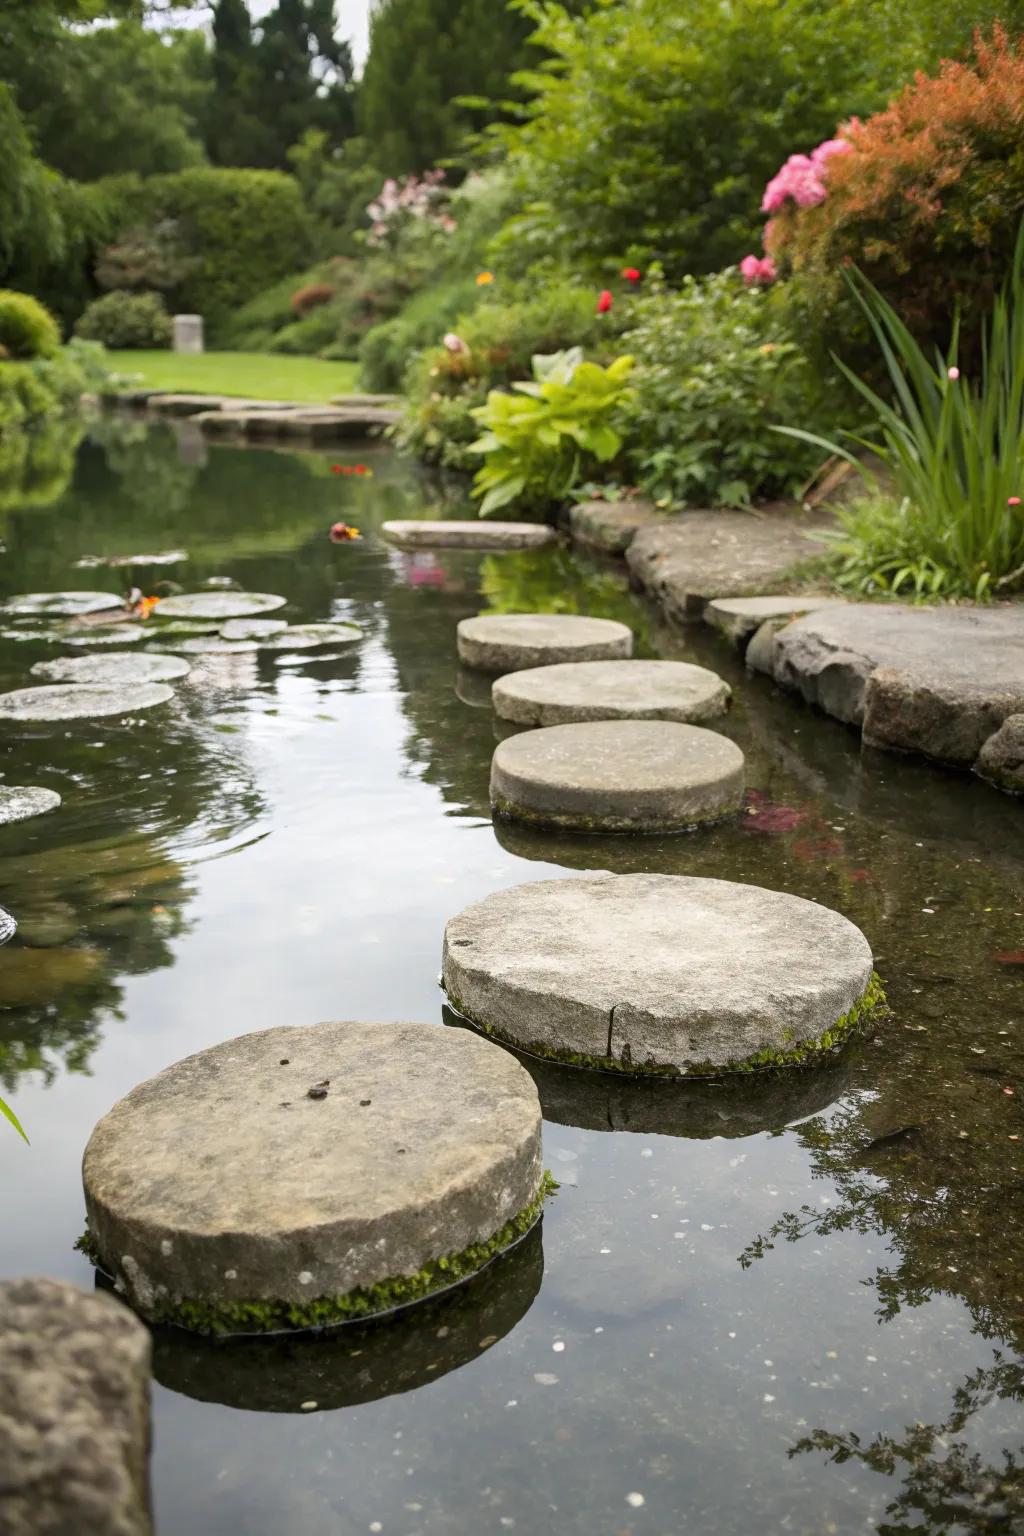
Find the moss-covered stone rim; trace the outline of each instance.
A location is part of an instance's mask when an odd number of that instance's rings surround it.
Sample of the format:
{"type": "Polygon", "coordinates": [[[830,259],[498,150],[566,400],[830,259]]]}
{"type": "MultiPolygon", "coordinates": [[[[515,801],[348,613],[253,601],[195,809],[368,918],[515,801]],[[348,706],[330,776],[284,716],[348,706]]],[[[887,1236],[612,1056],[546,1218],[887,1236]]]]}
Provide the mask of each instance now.
{"type": "MultiPolygon", "coordinates": [[[[544,1171],[535,1197],[487,1240],[430,1262],[414,1275],[391,1277],[371,1287],[311,1299],[308,1303],[277,1302],[268,1300],[206,1301],[195,1298],[162,1298],[145,1315],[147,1321],[205,1335],[226,1336],[275,1335],[331,1329],[354,1323],[364,1324],[389,1317],[411,1305],[447,1292],[471,1279],[522,1241],[542,1217],[544,1202],[560,1187],[549,1171],[544,1171]]],[[[114,1273],[104,1260],[89,1226],[74,1245],[109,1280],[114,1273]]]]}
{"type": "Polygon", "coordinates": [[[516,1039],[508,1032],[475,1018],[447,988],[443,987],[451,1009],[473,1029],[525,1056],[577,1070],[620,1076],[672,1079],[676,1081],[718,1078],[812,1067],[824,1057],[838,1055],[868,1017],[887,1010],[884,985],[879,975],[874,971],[866,990],[847,1012],[818,1037],[781,1052],[768,1048],[749,1057],[720,1064],[705,1062],[692,1064],[685,1070],[673,1064],[654,1062],[634,1062],[627,1051],[622,1059],[558,1049],[539,1041],[525,1042],[516,1039]]]}
{"type": "Polygon", "coordinates": [[[505,796],[491,796],[491,811],[494,818],[515,823],[522,823],[541,830],[549,830],[595,836],[685,836],[699,829],[717,825],[733,820],[742,812],[745,792],[741,786],[736,804],[717,808],[705,816],[695,817],[687,822],[654,820],[639,822],[633,819],[589,816],[581,813],[539,812],[522,806],[505,796]]]}

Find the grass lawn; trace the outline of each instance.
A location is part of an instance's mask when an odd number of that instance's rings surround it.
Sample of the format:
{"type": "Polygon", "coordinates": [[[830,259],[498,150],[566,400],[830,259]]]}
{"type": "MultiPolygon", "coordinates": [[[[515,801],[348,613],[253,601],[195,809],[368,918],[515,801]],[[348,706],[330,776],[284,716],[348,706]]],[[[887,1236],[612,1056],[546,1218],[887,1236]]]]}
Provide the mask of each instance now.
{"type": "Polygon", "coordinates": [[[145,387],[185,393],[206,393],[304,403],[325,404],[333,395],[357,392],[357,365],[353,362],[326,361],[312,357],[251,353],[212,352],[196,355],[176,354],[170,351],[111,351],[108,355],[111,370],[145,387]]]}

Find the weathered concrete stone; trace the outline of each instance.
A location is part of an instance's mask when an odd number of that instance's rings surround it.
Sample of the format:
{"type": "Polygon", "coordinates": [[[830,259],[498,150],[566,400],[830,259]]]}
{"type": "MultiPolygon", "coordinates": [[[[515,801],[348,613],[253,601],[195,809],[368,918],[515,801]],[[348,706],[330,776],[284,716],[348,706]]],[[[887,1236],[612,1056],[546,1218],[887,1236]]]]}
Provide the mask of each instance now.
{"type": "Polygon", "coordinates": [[[484,1251],[439,1270],[436,1262],[492,1241],[539,1201],[542,1180],[539,1106],[533,1082],[516,1060],[476,1039],[468,1050],[453,1032],[422,1024],[328,1023],[252,1033],[190,1057],[133,1090],[97,1126],[86,1150],[83,1173],[90,1230],[102,1263],[144,1316],[169,1317],[200,1330],[251,1331],[365,1315],[414,1299],[458,1279],[487,1259],[484,1251]]]}
{"type": "Polygon", "coordinates": [[[985,742],[979,754],[975,770],[980,776],[1005,789],[1016,792],[1024,792],[1024,713],[1008,716],[998,731],[985,742]]]}
{"type": "Polygon", "coordinates": [[[249,617],[278,609],[286,604],[286,598],[272,594],[229,591],[209,591],[179,595],[165,599],[160,604],[157,612],[161,620],[173,618],[211,620],[225,620],[249,617]]]}
{"type": "Polygon", "coordinates": [[[100,654],[58,658],[37,663],[31,669],[32,674],[57,682],[110,684],[122,686],[128,683],[170,681],[187,676],[190,669],[188,664],[180,658],[152,653],[118,652],[104,652],[100,654]]]}
{"type": "Polygon", "coordinates": [[[0,1285],[0,1530],[7,1536],[147,1536],[151,1531],[148,1480],[150,1340],[147,1329],[116,1300],[49,1279],[23,1279],[0,1285]]]}
{"type": "Polygon", "coordinates": [[[201,314],[183,314],[173,316],[173,352],[184,354],[200,354],[204,352],[204,323],[201,314]]]}
{"type": "Polygon", "coordinates": [[[329,402],[332,406],[350,410],[360,410],[370,406],[393,409],[400,412],[403,404],[402,397],[388,393],[347,394],[331,397],[329,402]]]}
{"type": "Polygon", "coordinates": [[[514,735],[498,745],[491,764],[490,797],[495,813],[543,826],[590,832],[676,832],[723,818],[740,810],[744,791],[744,757],[740,749],[725,736],[697,727],[660,720],[615,720],[553,726],[514,735]]]}
{"type": "Polygon", "coordinates": [[[58,684],[16,690],[0,695],[0,721],[38,722],[93,718],[115,715],[126,715],[164,703],[173,698],[173,690],[164,683],[124,683],[114,684],[58,684]]]}
{"type": "Polygon", "coordinates": [[[851,604],[798,619],[775,635],[772,670],[777,681],[799,691],[807,700],[843,721],[862,726],[864,740],[873,745],[915,752],[959,766],[972,767],[984,743],[1011,714],[1024,713],[1024,605],[986,608],[851,604]]]}
{"type": "Polygon", "coordinates": [[[873,988],[871,951],[862,933],[843,916],[802,898],[728,881],[644,874],[592,876],[527,884],[495,893],[448,921],[444,941],[443,982],[452,1005],[470,1020],[529,1051],[616,1070],[709,1074],[805,1058],[836,1042],[873,988]]]}
{"type": "Polygon", "coordinates": [[[841,599],[819,594],[798,594],[791,595],[730,598],[716,598],[708,602],[704,611],[705,622],[719,630],[739,648],[743,648],[762,624],[769,620],[777,620],[783,623],[809,613],[841,604],[841,599]]]}
{"type": "Polygon", "coordinates": [[[0,825],[16,822],[47,813],[59,807],[62,803],[60,794],[47,788],[35,786],[16,786],[0,785],[0,825]]]}
{"type": "Polygon", "coordinates": [[[761,623],[747,645],[744,657],[747,668],[770,676],[774,676],[775,637],[779,631],[789,621],[784,619],[768,619],[761,623]]]}
{"type": "Polygon", "coordinates": [[[460,520],[395,520],[382,523],[381,532],[386,539],[401,548],[463,548],[495,551],[542,547],[555,542],[557,537],[554,528],[542,523],[506,522],[464,519],[460,520]]]}
{"type": "Polygon", "coordinates": [[[615,621],[572,615],[536,614],[480,615],[460,621],[457,634],[458,656],[465,666],[493,673],[503,673],[556,663],[630,658],[634,638],[628,627],[615,621]]]}
{"type": "Polygon", "coordinates": [[[199,393],[168,393],[151,394],[146,403],[148,408],[155,413],[177,417],[187,417],[220,410],[225,406],[225,400],[222,396],[199,393]]]}
{"type": "Polygon", "coordinates": [[[698,723],[717,717],[728,708],[732,690],[716,673],[699,666],[671,660],[629,660],[567,663],[517,671],[496,680],[491,691],[494,708],[499,717],[526,726],[541,726],[610,719],[653,719],[698,723]]]}
{"type": "Polygon", "coordinates": [[[681,622],[700,619],[710,599],[777,591],[795,565],[821,554],[822,545],[811,535],[826,522],[821,514],[809,515],[796,510],[780,510],[756,515],[734,511],[696,511],[682,514],[661,525],[641,529],[627,550],[627,562],[636,581],[662,604],[669,616],[681,622]]]}
{"type": "Polygon", "coordinates": [[[623,554],[633,541],[640,529],[655,524],[663,524],[667,519],[650,502],[640,499],[613,502],[593,501],[575,504],[570,513],[570,525],[573,538],[610,554],[623,554]]]}

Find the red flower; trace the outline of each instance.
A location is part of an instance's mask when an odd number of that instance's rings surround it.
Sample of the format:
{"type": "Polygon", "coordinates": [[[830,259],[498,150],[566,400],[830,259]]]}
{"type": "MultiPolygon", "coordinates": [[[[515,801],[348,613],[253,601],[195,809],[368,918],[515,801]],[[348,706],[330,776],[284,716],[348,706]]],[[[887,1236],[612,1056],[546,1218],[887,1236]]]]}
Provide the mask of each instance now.
{"type": "Polygon", "coordinates": [[[625,267],[621,272],[622,278],[634,285],[640,282],[642,275],[639,269],[632,267],[625,267]]]}
{"type": "Polygon", "coordinates": [[[368,472],[367,466],[361,463],[354,466],[354,473],[361,476],[366,475],[368,472]]]}
{"type": "Polygon", "coordinates": [[[609,312],[613,305],[613,297],[611,292],[606,289],[600,293],[597,303],[596,312],[599,314],[605,314],[609,312]]]}
{"type": "Polygon", "coordinates": [[[334,474],[339,474],[343,472],[343,467],[339,464],[336,463],[331,465],[331,472],[334,474]]]}
{"type": "Polygon", "coordinates": [[[336,522],[329,531],[329,537],[332,543],[342,543],[354,541],[362,538],[359,529],[342,522],[336,522]]]}
{"type": "Polygon", "coordinates": [[[1017,496],[1012,496],[1007,499],[1007,505],[1011,507],[1016,507],[1021,505],[1021,497],[1017,496]]]}

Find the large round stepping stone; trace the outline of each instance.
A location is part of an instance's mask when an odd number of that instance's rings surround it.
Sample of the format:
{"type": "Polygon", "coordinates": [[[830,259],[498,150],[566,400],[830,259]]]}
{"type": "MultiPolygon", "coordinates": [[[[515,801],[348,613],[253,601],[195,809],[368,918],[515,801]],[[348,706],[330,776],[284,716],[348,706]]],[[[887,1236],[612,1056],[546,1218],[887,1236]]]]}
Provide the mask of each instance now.
{"type": "Polygon", "coordinates": [[[61,805],[61,795],[55,791],[37,786],[14,786],[0,785],[0,825],[17,822],[50,812],[61,805]]]}
{"type": "Polygon", "coordinates": [[[714,718],[727,710],[732,690],[716,673],[699,666],[667,660],[625,660],[569,663],[522,670],[504,676],[493,683],[492,702],[499,717],[530,727],[610,719],[656,719],[695,723],[714,718]]]}
{"type": "Polygon", "coordinates": [[[540,1212],[543,1195],[540,1108],[534,1083],[518,1061],[481,1040],[429,1024],[330,1023],[252,1033],[190,1057],[133,1090],[99,1123],[86,1149],[83,1172],[89,1225],[97,1259],[142,1314],[202,1331],[255,1332],[340,1322],[390,1311],[467,1277],[529,1228],[540,1212]]]}
{"type": "Polygon", "coordinates": [[[457,642],[459,659],[467,666],[488,672],[503,673],[555,663],[629,658],[632,654],[633,636],[628,627],[615,621],[572,615],[540,614],[488,615],[463,619],[458,625],[457,642]]]}
{"type": "Polygon", "coordinates": [[[159,618],[204,619],[225,621],[236,618],[244,618],[278,609],[286,603],[286,597],[269,594],[228,591],[209,591],[180,595],[165,599],[158,606],[156,614],[159,618]]]}
{"type": "Polygon", "coordinates": [[[548,827],[591,832],[673,832],[721,819],[740,810],[744,792],[744,754],[729,738],[701,728],[665,721],[636,720],[559,725],[513,735],[498,745],[492,760],[489,798],[496,814],[548,827]]]}
{"type": "Polygon", "coordinates": [[[659,875],[614,875],[539,882],[497,892],[449,921],[444,939],[443,982],[451,1004],[470,1021],[523,1049],[564,1061],[614,1070],[711,1075],[807,1060],[839,1043],[865,1011],[880,1002],[880,989],[873,979],[871,951],[863,934],[842,915],[800,897],[726,881],[659,875]]]}
{"type": "Polygon", "coordinates": [[[109,684],[118,686],[138,682],[168,681],[186,676],[190,670],[188,663],[177,657],[150,653],[114,653],[59,658],[34,664],[31,673],[57,682],[109,684]]]}
{"type": "Polygon", "coordinates": [[[7,613],[37,617],[50,616],[79,616],[123,606],[123,598],[108,592],[71,590],[59,592],[22,594],[7,599],[2,605],[7,613]]]}
{"type": "Polygon", "coordinates": [[[556,538],[555,530],[547,524],[467,520],[395,520],[382,523],[381,530],[384,537],[401,548],[459,548],[498,551],[541,547],[553,543],[556,538]]]}
{"type": "Polygon", "coordinates": [[[162,704],[173,697],[173,690],[164,683],[126,683],[120,684],[59,684],[21,689],[0,695],[0,720],[38,722],[132,714],[136,711],[162,704]]]}

